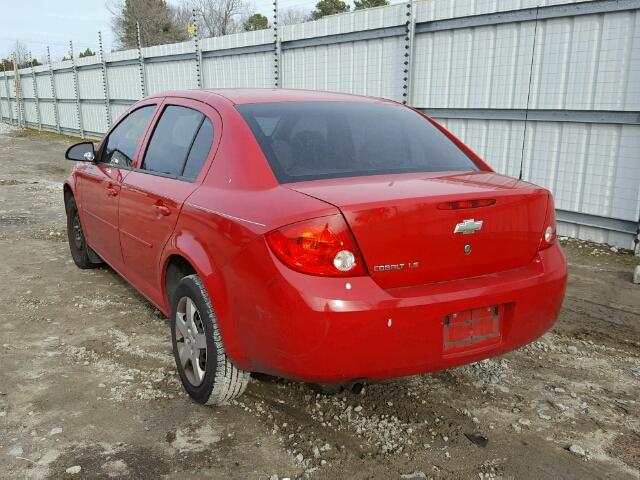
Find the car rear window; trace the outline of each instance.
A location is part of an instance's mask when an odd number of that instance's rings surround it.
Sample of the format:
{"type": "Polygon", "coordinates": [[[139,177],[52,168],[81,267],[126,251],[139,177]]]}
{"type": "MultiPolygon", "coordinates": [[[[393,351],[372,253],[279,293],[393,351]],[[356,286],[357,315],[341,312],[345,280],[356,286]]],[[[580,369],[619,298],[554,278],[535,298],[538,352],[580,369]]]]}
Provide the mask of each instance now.
{"type": "Polygon", "coordinates": [[[393,104],[345,102],[282,102],[240,105],[236,106],[255,136],[279,182],[284,183],[307,180],[393,173],[456,171],[471,171],[479,169],[472,160],[429,121],[411,109],[393,104]]]}

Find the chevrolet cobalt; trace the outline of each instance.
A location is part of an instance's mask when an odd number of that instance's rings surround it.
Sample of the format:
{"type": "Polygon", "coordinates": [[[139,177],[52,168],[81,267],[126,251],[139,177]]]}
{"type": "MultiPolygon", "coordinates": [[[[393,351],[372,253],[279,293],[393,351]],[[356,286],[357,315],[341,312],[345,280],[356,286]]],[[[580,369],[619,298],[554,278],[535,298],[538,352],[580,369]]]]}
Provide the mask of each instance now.
{"type": "Polygon", "coordinates": [[[63,186],[71,257],[81,269],[106,262],[170,319],[174,356],[184,388],[199,403],[220,404],[235,398],[245,390],[251,371],[314,383],[341,384],[418,374],[443,369],[499,355],[535,340],[554,324],[563,299],[567,275],[565,258],[557,241],[553,198],[547,189],[497,173],[441,125],[420,112],[388,100],[312,91],[240,89],[183,91],[155,95],[138,102],[122,115],[97,147],[88,141],[69,147],[65,157],[78,162],[63,186]]]}

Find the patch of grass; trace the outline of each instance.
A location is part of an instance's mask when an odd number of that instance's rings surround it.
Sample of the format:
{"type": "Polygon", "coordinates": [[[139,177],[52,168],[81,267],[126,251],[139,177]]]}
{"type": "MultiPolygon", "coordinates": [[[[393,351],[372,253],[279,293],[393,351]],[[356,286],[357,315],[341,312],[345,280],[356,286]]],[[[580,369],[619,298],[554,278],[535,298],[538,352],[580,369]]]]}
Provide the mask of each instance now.
{"type": "MultiPolygon", "coordinates": [[[[79,136],[76,136],[64,133],[58,133],[46,130],[41,131],[36,129],[27,127],[16,130],[13,135],[17,137],[30,137],[59,138],[63,138],[70,143],[77,143],[83,139],[79,136]]],[[[85,137],[85,141],[94,141],[96,142],[101,140],[101,138],[95,138],[85,137]]]]}

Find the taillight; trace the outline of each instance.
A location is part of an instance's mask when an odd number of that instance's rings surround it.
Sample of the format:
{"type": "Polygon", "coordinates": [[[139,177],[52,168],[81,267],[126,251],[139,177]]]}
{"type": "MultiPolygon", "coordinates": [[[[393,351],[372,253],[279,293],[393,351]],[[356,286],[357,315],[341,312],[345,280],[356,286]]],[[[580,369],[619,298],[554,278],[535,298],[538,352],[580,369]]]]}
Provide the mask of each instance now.
{"type": "Polygon", "coordinates": [[[556,227],[555,210],[553,198],[550,193],[549,195],[545,223],[543,229],[539,250],[542,250],[551,247],[555,243],[557,235],[556,234],[556,227]]]}
{"type": "Polygon", "coordinates": [[[300,272],[315,275],[323,276],[346,277],[367,275],[361,256],[349,229],[342,215],[338,214],[330,216],[317,218],[288,225],[270,232],[266,236],[267,243],[279,260],[289,267],[300,272]]]}

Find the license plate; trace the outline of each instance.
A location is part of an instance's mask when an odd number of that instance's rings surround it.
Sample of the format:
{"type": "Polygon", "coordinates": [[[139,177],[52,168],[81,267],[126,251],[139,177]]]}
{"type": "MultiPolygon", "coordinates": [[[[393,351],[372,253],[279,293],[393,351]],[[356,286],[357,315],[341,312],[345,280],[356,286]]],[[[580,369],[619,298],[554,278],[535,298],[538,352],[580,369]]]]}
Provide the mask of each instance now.
{"type": "Polygon", "coordinates": [[[499,341],[501,335],[500,328],[503,306],[497,305],[469,310],[456,312],[445,316],[444,321],[444,344],[443,346],[445,351],[454,351],[482,346],[485,344],[491,344],[499,341]]]}

